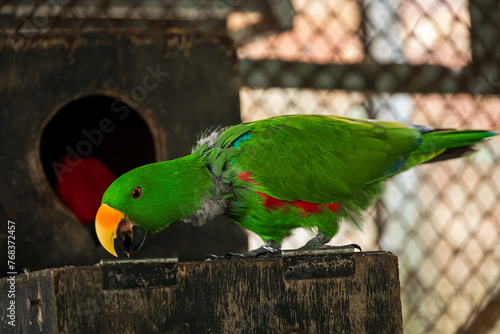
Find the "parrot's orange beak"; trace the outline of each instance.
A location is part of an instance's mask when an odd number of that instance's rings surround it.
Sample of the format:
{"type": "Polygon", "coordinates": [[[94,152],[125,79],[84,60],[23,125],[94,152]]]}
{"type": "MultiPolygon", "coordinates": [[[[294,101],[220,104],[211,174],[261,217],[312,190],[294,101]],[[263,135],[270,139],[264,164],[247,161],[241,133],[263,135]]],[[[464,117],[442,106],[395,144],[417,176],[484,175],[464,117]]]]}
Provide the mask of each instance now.
{"type": "Polygon", "coordinates": [[[106,204],[102,204],[99,209],[96,216],[95,224],[95,228],[97,236],[101,244],[108,252],[117,257],[117,254],[114,247],[114,240],[117,236],[117,230],[120,223],[123,218],[124,218],[124,214],[119,211],[112,208],[106,204]]]}

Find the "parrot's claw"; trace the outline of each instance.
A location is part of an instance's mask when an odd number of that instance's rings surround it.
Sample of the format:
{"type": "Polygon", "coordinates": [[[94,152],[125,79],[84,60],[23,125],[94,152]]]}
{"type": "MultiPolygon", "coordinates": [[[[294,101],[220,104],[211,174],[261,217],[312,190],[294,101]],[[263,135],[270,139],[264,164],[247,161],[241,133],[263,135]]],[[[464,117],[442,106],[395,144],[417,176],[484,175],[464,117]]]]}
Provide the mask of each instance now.
{"type": "Polygon", "coordinates": [[[303,251],[326,250],[337,250],[341,252],[344,251],[348,251],[354,249],[358,249],[361,253],[362,251],[360,246],[356,244],[351,244],[339,246],[324,245],[332,239],[321,231],[318,231],[317,235],[306,243],[305,245],[297,249],[296,251],[303,251]]]}
{"type": "Polygon", "coordinates": [[[336,246],[328,245],[324,245],[320,248],[322,249],[341,250],[346,250],[353,249],[353,248],[357,249],[361,252],[362,252],[362,248],[357,244],[348,244],[346,245],[336,246]]]}
{"type": "Polygon", "coordinates": [[[241,255],[246,258],[268,258],[281,257],[282,253],[281,249],[276,248],[266,245],[264,245],[258,248],[241,255]]]}
{"type": "Polygon", "coordinates": [[[205,260],[209,261],[214,260],[226,260],[238,257],[241,257],[242,254],[236,253],[228,253],[224,255],[220,255],[210,254],[205,257],[205,260]]]}
{"type": "Polygon", "coordinates": [[[240,259],[263,258],[268,258],[281,257],[283,252],[279,249],[264,245],[258,248],[243,254],[237,253],[228,253],[224,255],[220,256],[215,255],[211,254],[206,257],[206,260],[223,260],[240,259]]]}
{"type": "Polygon", "coordinates": [[[302,247],[297,249],[297,251],[321,250],[340,250],[338,251],[346,250],[357,249],[361,252],[362,252],[362,248],[357,244],[350,244],[338,246],[328,245],[322,245],[318,247],[314,244],[312,248],[311,245],[306,244],[306,245],[302,247]]]}

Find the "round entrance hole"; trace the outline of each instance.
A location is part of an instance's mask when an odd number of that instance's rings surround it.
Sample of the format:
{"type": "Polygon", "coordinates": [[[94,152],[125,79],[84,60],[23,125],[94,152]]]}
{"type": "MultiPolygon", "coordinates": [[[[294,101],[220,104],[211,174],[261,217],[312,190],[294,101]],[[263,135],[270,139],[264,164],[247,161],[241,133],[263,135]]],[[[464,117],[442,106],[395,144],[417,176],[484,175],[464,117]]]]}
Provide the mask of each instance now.
{"type": "Polygon", "coordinates": [[[116,98],[95,95],[82,98],[71,102],[61,108],[46,125],[41,136],[40,149],[40,155],[43,168],[48,181],[54,190],[83,224],[87,224],[82,217],[89,216],[95,212],[95,203],[99,202],[103,192],[113,179],[132,169],[145,164],[155,162],[155,144],[151,130],[141,116],[129,106],[116,98]],[[78,211],[81,206],[88,206],[81,209],[89,213],[85,214],[78,211]]]}

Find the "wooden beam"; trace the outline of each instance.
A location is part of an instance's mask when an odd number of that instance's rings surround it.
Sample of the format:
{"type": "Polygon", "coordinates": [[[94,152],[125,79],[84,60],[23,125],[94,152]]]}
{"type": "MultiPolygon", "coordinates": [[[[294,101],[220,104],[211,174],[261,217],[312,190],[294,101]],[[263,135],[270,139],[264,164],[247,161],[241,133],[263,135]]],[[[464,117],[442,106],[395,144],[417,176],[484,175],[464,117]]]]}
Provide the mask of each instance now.
{"type": "MultiPolygon", "coordinates": [[[[110,333],[114,332],[137,333],[151,332],[216,333],[403,333],[397,257],[389,252],[364,252],[350,253],[324,252],[320,254],[297,253],[279,258],[188,262],[180,263],[174,260],[115,261],[102,263],[94,266],[51,269],[16,276],[16,332],[110,333]]],[[[4,277],[0,282],[0,293],[5,296],[10,283],[4,277]]],[[[13,330],[3,321],[1,331],[13,330]]],[[[2,306],[0,316],[5,319],[6,308],[2,306]]]]}
{"type": "Polygon", "coordinates": [[[481,94],[500,94],[500,85],[488,85],[483,89],[484,84],[476,71],[470,66],[459,71],[455,71],[443,66],[423,64],[424,65],[359,63],[353,64],[318,64],[303,62],[262,59],[258,60],[246,59],[241,59],[238,64],[243,86],[254,88],[268,88],[273,87],[357,91],[415,93],[449,93],[454,94],[458,93],[481,94]]]}

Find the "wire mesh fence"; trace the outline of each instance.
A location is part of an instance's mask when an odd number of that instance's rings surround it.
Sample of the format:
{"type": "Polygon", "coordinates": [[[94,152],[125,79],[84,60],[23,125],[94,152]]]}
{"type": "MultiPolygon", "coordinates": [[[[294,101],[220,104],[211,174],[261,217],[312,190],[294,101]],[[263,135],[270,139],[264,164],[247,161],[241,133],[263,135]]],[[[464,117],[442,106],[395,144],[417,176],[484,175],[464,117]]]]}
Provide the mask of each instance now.
{"type": "MultiPolygon", "coordinates": [[[[235,41],[242,84],[240,93],[242,121],[249,121],[284,114],[328,114],[374,118],[445,128],[500,129],[500,44],[500,13],[498,2],[483,0],[337,0],[249,1],[236,0],[113,1],[48,0],[44,1],[4,1],[0,3],[1,37],[17,39],[21,45],[40,38],[91,31],[106,32],[122,31],[133,35],[173,34],[187,40],[196,34],[213,35],[228,35],[235,41]]],[[[381,249],[393,251],[399,258],[404,324],[406,333],[500,333],[500,255],[500,140],[495,137],[469,158],[421,166],[394,178],[387,184],[384,196],[367,215],[364,233],[342,233],[333,243],[357,242],[366,250],[381,249]]],[[[301,243],[299,235],[287,245],[292,247],[301,243]]]]}
{"type": "MultiPolygon", "coordinates": [[[[350,1],[321,2],[317,1],[298,1],[293,4],[297,10],[293,30],[245,45],[240,50],[240,57],[278,59],[306,62],[352,64],[400,64],[417,65],[432,64],[441,75],[429,76],[429,86],[435,86],[423,94],[414,92],[418,87],[407,82],[408,93],[378,89],[377,81],[399,81],[402,71],[412,71],[419,67],[379,68],[377,72],[363,71],[369,67],[355,67],[367,86],[377,91],[314,90],[293,88],[242,89],[242,119],[248,120],[289,113],[314,113],[376,118],[443,128],[475,128],[498,129],[500,98],[492,93],[496,92],[495,70],[485,75],[479,72],[451,85],[469,87],[469,94],[458,91],[450,93],[446,86],[435,83],[455,79],[456,72],[472,64],[469,10],[465,1],[366,1],[362,4],[350,1]]],[[[497,242],[500,235],[498,213],[500,169],[498,165],[499,151],[497,138],[468,159],[423,166],[396,177],[387,184],[385,195],[370,215],[368,231],[378,236],[365,241],[375,248],[388,249],[399,255],[405,332],[410,333],[429,333],[480,332],[485,318],[499,318],[493,303],[498,302],[500,272],[497,242]]],[[[356,80],[347,70],[340,78],[340,85],[349,86],[341,80],[356,80]]],[[[357,241],[350,238],[334,241],[338,243],[357,241]]],[[[290,75],[284,65],[281,75],[290,75]]],[[[499,322],[491,333],[500,331],[499,322]]],[[[408,75],[407,80],[411,82],[413,75],[408,75]]],[[[251,67],[246,73],[253,75],[251,67]]]]}

